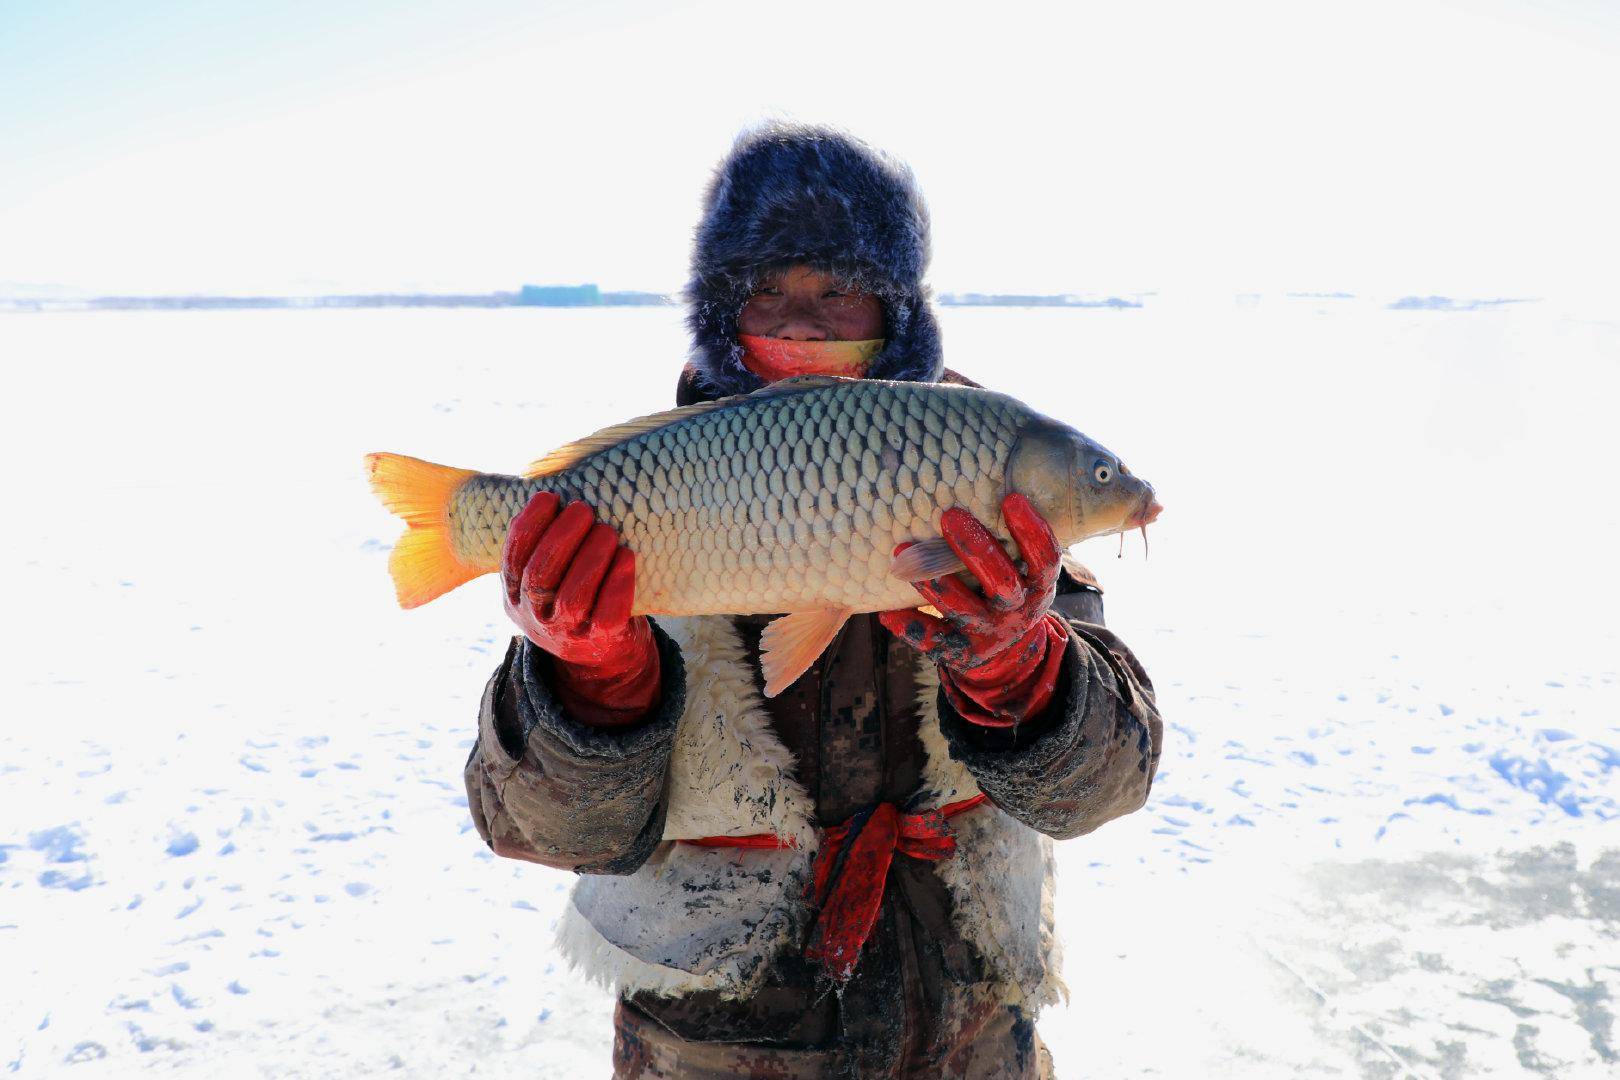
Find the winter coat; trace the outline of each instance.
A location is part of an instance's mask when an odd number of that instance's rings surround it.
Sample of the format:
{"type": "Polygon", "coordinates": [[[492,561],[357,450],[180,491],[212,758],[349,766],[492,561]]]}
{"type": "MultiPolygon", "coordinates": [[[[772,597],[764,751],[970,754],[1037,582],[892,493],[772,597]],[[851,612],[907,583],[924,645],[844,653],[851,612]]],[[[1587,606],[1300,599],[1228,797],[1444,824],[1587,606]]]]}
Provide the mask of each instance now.
{"type": "MultiPolygon", "coordinates": [[[[1063,991],[1052,911],[1052,840],[1081,836],[1144,805],[1159,759],[1162,729],[1148,678],[1129,650],[1102,626],[1102,599],[1085,570],[1067,562],[1054,608],[1069,619],[1070,636],[1056,696],[1044,714],[1011,731],[982,728],[959,717],[941,693],[933,666],[884,631],[873,616],[856,616],[806,674],[774,700],[761,697],[757,645],[766,617],[657,618],[653,623],[665,674],[661,702],[648,720],[630,729],[591,728],[564,714],[550,690],[550,656],[519,636],[487,686],[465,775],[473,820],[494,852],[580,873],[560,934],[559,945],[574,965],[620,994],[615,1075],[929,1076],[1036,1077],[1041,1069],[1034,1014],[1063,991]],[[957,854],[939,863],[895,856],[877,922],[851,980],[839,993],[829,993],[801,952],[813,918],[805,890],[819,832],[883,801],[910,811],[943,806],[982,792],[990,801],[951,820],[957,854]],[[701,847],[681,840],[770,832],[797,845],[773,850],[701,847]]],[[[683,403],[706,396],[688,370],[679,395],[683,403]]]]}

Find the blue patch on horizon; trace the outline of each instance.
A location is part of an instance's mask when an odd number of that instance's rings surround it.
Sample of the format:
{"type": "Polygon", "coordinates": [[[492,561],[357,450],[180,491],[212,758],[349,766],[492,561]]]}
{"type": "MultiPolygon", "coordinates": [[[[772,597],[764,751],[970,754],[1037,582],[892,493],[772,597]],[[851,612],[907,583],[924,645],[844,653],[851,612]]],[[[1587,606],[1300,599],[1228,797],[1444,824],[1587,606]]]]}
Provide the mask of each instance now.
{"type": "Polygon", "coordinates": [[[164,850],[170,857],[181,857],[189,855],[196,851],[199,845],[199,841],[195,835],[190,833],[184,833],[173,838],[164,850]]]}
{"type": "Polygon", "coordinates": [[[1406,296],[1385,305],[1386,310],[1401,311],[1428,311],[1469,312],[1500,309],[1513,305],[1537,303],[1539,298],[1519,298],[1459,299],[1438,295],[1406,296]]]}

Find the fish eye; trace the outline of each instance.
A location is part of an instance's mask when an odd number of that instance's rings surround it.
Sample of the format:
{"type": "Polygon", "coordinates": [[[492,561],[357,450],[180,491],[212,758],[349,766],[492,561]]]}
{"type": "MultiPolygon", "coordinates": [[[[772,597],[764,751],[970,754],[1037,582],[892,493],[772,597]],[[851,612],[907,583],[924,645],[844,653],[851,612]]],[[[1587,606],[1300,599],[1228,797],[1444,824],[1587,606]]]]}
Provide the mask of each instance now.
{"type": "Polygon", "coordinates": [[[1096,482],[1100,484],[1106,484],[1110,482],[1113,477],[1114,471],[1108,462],[1104,460],[1099,460],[1094,464],[1093,473],[1093,477],[1096,482]]]}

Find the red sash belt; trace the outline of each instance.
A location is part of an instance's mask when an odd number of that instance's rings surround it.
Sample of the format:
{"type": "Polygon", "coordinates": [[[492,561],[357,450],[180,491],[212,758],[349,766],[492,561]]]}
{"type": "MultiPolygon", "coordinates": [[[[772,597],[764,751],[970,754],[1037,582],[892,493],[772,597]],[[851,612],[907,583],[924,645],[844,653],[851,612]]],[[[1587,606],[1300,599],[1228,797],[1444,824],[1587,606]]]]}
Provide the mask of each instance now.
{"type": "MultiPolygon", "coordinates": [[[[894,803],[882,803],[838,826],[823,829],[823,841],[814,863],[811,890],[820,912],[804,954],[840,982],[848,981],[880,910],[889,868],[896,852],[927,861],[940,861],[954,856],[957,841],[945,821],[986,801],[986,795],[981,794],[932,810],[904,815],[894,803]]],[[[795,846],[792,842],[769,833],[734,837],[719,836],[681,841],[696,846],[777,849],[795,846]]]]}

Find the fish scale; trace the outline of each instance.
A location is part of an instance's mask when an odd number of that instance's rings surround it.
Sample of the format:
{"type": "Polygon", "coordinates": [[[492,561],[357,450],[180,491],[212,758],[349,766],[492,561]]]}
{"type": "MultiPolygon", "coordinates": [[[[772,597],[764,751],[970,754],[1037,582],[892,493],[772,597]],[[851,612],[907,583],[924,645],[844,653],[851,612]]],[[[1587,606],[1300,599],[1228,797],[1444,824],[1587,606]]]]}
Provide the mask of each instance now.
{"type": "Polygon", "coordinates": [[[744,399],[608,446],[556,474],[530,478],[479,473],[455,493],[449,511],[455,553],[468,564],[496,570],[509,521],[537,491],[586,501],[637,555],[636,610],[645,613],[754,613],[790,611],[808,601],[858,610],[878,610],[915,602],[914,590],[888,573],[897,544],[936,536],[938,515],[949,506],[962,505],[987,522],[998,521],[1006,460],[1029,413],[1001,395],[961,388],[859,381],[744,399]]]}

